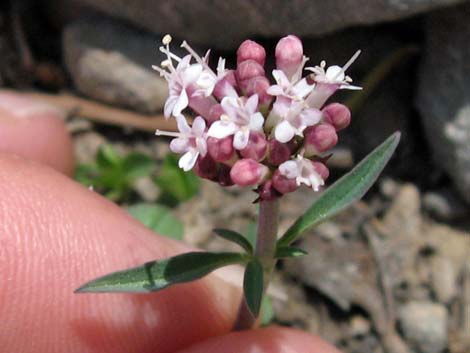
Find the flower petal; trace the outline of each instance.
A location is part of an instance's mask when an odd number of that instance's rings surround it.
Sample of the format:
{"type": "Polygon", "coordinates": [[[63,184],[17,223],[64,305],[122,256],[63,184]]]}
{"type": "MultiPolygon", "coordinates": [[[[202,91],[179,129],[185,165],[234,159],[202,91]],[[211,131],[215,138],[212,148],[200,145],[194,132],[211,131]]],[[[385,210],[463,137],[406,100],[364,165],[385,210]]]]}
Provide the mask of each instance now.
{"type": "Polygon", "coordinates": [[[284,143],[289,142],[294,136],[296,131],[294,127],[292,127],[288,121],[283,121],[275,127],[275,137],[279,142],[284,143]]]}
{"type": "Polygon", "coordinates": [[[238,129],[237,127],[233,122],[229,121],[215,121],[210,127],[207,134],[209,137],[213,137],[221,139],[234,134],[238,129]]]}
{"type": "Polygon", "coordinates": [[[310,85],[305,78],[304,78],[297,83],[296,83],[294,87],[293,86],[293,91],[296,97],[303,99],[304,98],[311,92],[312,92],[314,88],[314,84],[310,85]]]}
{"type": "Polygon", "coordinates": [[[300,173],[300,172],[297,161],[290,160],[283,163],[279,166],[279,170],[281,174],[282,175],[289,179],[293,179],[298,177],[300,173]]]}
{"type": "Polygon", "coordinates": [[[195,139],[196,145],[197,150],[199,151],[200,155],[204,157],[207,153],[207,144],[206,139],[200,137],[195,139]]]}
{"type": "Polygon", "coordinates": [[[303,110],[300,114],[300,116],[302,123],[305,127],[314,125],[320,122],[322,115],[321,111],[317,109],[313,108],[303,110]]]}
{"type": "Polygon", "coordinates": [[[195,118],[192,125],[192,131],[195,136],[200,137],[202,136],[204,132],[206,127],[206,123],[204,119],[201,117],[199,116],[195,118]]]}
{"type": "Polygon", "coordinates": [[[234,136],[233,143],[234,148],[238,150],[244,149],[247,145],[249,141],[249,133],[250,133],[249,129],[244,128],[237,131],[234,136]]]}
{"type": "Polygon", "coordinates": [[[197,160],[199,154],[197,150],[192,149],[187,152],[180,158],[178,163],[179,167],[185,171],[187,171],[191,170],[194,166],[197,160]]]}
{"type": "Polygon", "coordinates": [[[249,129],[249,130],[254,131],[262,131],[263,126],[265,121],[263,115],[259,112],[256,113],[250,116],[249,129]]]}
{"type": "Polygon", "coordinates": [[[171,140],[170,145],[170,150],[175,153],[181,154],[187,152],[190,147],[189,139],[183,138],[175,138],[171,140]]]}
{"type": "Polygon", "coordinates": [[[269,87],[266,92],[270,95],[275,96],[281,95],[285,93],[280,85],[273,85],[269,87]]]}
{"type": "Polygon", "coordinates": [[[326,78],[331,82],[342,82],[345,78],[345,74],[340,66],[334,65],[329,67],[328,67],[325,74],[326,78]]]}
{"type": "Polygon", "coordinates": [[[167,99],[164,106],[164,114],[165,118],[169,118],[172,114],[172,112],[176,103],[178,99],[178,96],[176,96],[170,95],[167,99]]]}
{"type": "Polygon", "coordinates": [[[290,84],[290,81],[282,70],[274,70],[273,69],[272,74],[277,84],[283,88],[287,88],[290,84]]]}
{"type": "Polygon", "coordinates": [[[258,103],[259,99],[257,94],[254,94],[250,97],[249,97],[245,104],[245,109],[248,114],[251,115],[256,112],[258,105],[258,103]]]}
{"type": "Polygon", "coordinates": [[[182,74],[182,79],[184,86],[186,86],[197,81],[201,74],[203,70],[202,65],[198,64],[193,64],[186,68],[182,74]]]}
{"type": "Polygon", "coordinates": [[[176,120],[178,129],[182,134],[187,135],[191,135],[192,130],[191,129],[188,124],[184,116],[180,114],[176,116],[176,120]]]}
{"type": "Polygon", "coordinates": [[[182,90],[173,108],[173,112],[172,112],[174,116],[178,116],[181,115],[182,111],[188,106],[189,102],[188,96],[185,89],[182,89],[182,90]]]}

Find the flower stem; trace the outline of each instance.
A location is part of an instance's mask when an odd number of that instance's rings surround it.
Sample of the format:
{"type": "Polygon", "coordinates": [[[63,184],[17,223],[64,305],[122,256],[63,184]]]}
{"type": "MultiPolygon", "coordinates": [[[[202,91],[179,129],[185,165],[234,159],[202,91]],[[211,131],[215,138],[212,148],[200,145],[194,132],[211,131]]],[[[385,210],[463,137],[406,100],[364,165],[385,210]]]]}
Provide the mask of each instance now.
{"type": "MultiPolygon", "coordinates": [[[[263,294],[265,294],[271,277],[272,272],[276,262],[275,255],[278,228],[279,210],[279,199],[269,200],[264,200],[260,201],[260,207],[259,212],[257,234],[254,254],[262,264],[263,268],[263,294]]],[[[256,324],[257,319],[251,313],[243,296],[240,304],[237,318],[233,330],[239,331],[253,328],[256,324]]]]}

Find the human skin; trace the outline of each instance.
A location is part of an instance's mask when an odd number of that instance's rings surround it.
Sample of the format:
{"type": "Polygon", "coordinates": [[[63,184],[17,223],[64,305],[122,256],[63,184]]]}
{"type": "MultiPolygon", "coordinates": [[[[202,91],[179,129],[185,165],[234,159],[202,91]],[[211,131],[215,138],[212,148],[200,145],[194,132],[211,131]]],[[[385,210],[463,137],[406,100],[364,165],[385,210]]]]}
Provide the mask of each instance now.
{"type": "Polygon", "coordinates": [[[0,349],[5,352],[40,353],[89,353],[151,352],[162,353],[178,352],[191,353],[249,353],[339,353],[336,349],[314,336],[297,330],[277,327],[230,333],[241,294],[240,290],[213,274],[193,283],[177,285],[162,292],[142,295],[128,294],[74,294],[73,290],[86,281],[109,272],[187,251],[187,245],[154,234],[131,218],[119,207],[70,179],[74,163],[69,148],[70,138],[56,113],[44,109],[40,115],[33,112],[19,123],[12,120],[16,111],[29,102],[12,100],[9,105],[1,104],[2,96],[0,92],[0,128],[2,141],[0,148],[0,349]],[[29,140],[21,134],[31,134],[29,140]]]}

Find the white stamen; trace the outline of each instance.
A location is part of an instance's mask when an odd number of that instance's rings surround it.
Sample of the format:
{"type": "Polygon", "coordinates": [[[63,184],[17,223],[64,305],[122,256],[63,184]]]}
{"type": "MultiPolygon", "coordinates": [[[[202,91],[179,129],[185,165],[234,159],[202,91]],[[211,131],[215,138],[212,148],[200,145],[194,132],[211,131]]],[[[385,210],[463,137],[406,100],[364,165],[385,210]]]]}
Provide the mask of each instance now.
{"type": "Polygon", "coordinates": [[[171,35],[167,34],[163,37],[162,42],[165,45],[169,45],[171,43],[172,39],[171,35]]]}
{"type": "Polygon", "coordinates": [[[160,136],[177,137],[181,137],[181,133],[166,131],[164,131],[157,129],[155,133],[156,136],[160,136]]]}
{"type": "Polygon", "coordinates": [[[341,69],[334,77],[333,80],[334,80],[339,77],[342,73],[346,73],[345,72],[354,62],[360,54],[361,52],[361,50],[358,50],[341,69]]]}
{"type": "Polygon", "coordinates": [[[201,58],[189,45],[186,41],[183,41],[181,45],[182,48],[186,49],[191,56],[195,58],[194,59],[206,69],[215,77],[216,77],[216,75],[208,65],[206,61],[201,58]]]}
{"type": "Polygon", "coordinates": [[[223,114],[220,116],[220,120],[223,121],[229,121],[231,120],[229,116],[225,114],[223,114]]]}
{"type": "Polygon", "coordinates": [[[159,49],[160,51],[168,56],[168,59],[173,59],[178,62],[182,61],[181,60],[181,58],[170,52],[168,48],[163,47],[159,47],[159,49]]]}

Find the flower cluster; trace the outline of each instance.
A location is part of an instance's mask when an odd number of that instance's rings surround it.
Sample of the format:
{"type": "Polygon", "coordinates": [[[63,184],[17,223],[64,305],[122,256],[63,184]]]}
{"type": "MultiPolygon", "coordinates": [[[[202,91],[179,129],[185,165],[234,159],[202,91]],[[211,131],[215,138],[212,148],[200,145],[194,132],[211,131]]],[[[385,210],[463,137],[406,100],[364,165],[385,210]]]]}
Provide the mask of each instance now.
{"type": "Polygon", "coordinates": [[[303,184],[318,192],[330,173],[325,165],[328,150],[335,146],[338,140],[337,132],[349,125],[351,114],[347,107],[339,103],[324,104],[339,89],[359,89],[344,72],[359,55],[359,51],[342,67],[336,65],[327,67],[323,60],[319,66],[304,67],[309,59],[304,56],[302,42],[296,36],[288,35],[279,41],[275,50],[276,68],[272,73],[274,83],[269,80],[265,72],[266,51],[260,44],[250,40],[243,41],[237,52],[237,66],[235,70],[225,69],[225,59],[220,58],[215,72],[209,65],[209,51],[202,58],[184,41],[181,46],[189,53],[185,56],[179,57],[170,51],[171,36],[165,35],[161,49],[167,58],[158,66],[153,67],[168,81],[169,95],[164,108],[165,118],[176,118],[178,133],[157,130],[156,134],[174,137],[169,147],[172,151],[182,155],[178,165],[186,171],[193,169],[197,175],[217,182],[224,186],[236,184],[242,186],[256,186],[260,199],[271,199],[293,191],[303,184]],[[197,114],[190,127],[183,113],[188,107],[197,114]]]}

